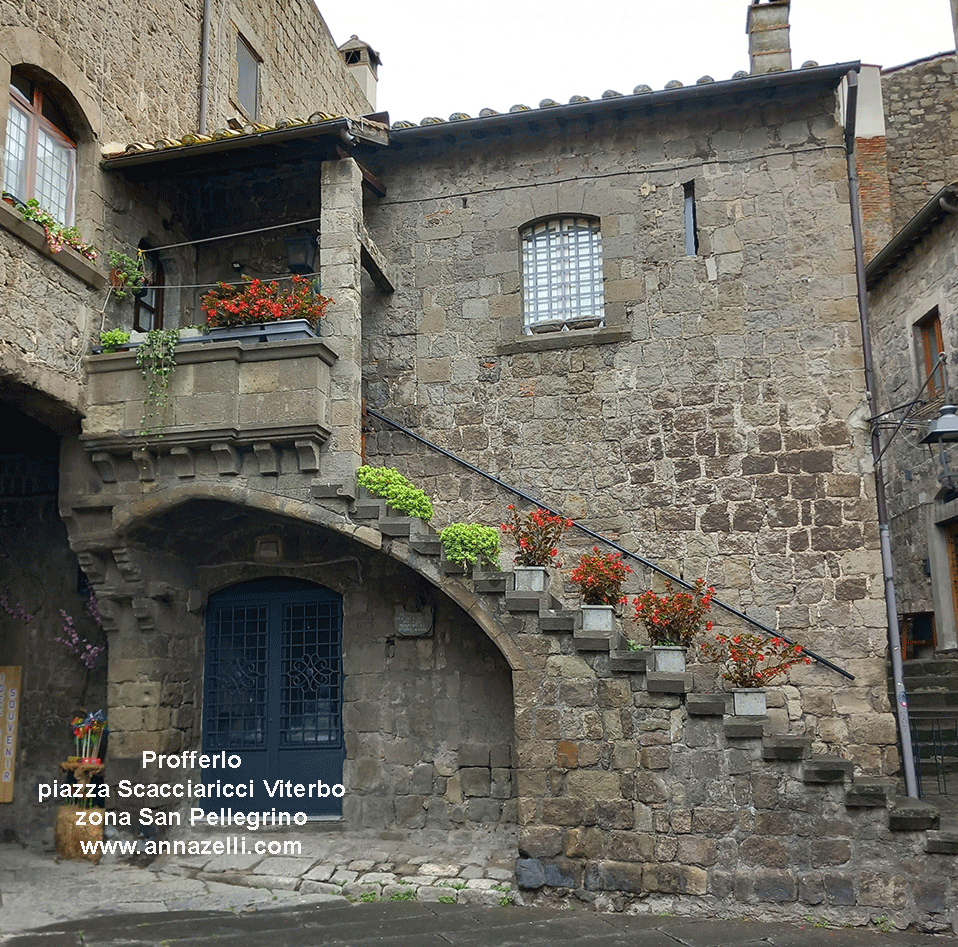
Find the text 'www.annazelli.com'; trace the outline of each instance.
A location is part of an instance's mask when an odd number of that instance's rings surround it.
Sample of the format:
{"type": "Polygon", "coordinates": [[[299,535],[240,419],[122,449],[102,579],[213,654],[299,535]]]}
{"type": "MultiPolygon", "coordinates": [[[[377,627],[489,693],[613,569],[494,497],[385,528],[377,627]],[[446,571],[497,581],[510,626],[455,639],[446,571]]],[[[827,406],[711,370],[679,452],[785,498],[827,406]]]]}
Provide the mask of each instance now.
{"type": "Polygon", "coordinates": [[[242,855],[247,854],[301,856],[301,842],[293,840],[280,841],[259,839],[247,841],[246,836],[227,836],[226,838],[213,840],[86,840],[79,842],[84,855],[113,855],[124,857],[139,855],[242,855]]]}

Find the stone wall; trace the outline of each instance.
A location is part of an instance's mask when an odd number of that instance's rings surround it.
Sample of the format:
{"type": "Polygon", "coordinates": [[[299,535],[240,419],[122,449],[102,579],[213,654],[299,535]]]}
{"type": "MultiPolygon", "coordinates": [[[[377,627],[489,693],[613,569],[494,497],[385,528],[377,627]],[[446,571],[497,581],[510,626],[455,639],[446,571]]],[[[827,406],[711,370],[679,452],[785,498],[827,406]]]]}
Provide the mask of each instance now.
{"type": "MultiPolygon", "coordinates": [[[[363,331],[366,403],[461,457],[685,577],[705,576],[724,600],[855,672],[854,708],[884,715],[884,611],[867,451],[866,407],[841,133],[830,100],[735,112],[599,121],[585,129],[573,121],[547,130],[548,112],[536,113],[539,131],[515,124],[511,136],[457,137],[455,147],[420,130],[392,133],[402,148],[400,166],[384,153],[373,167],[390,189],[384,201],[366,204],[369,230],[400,271],[398,292],[366,302],[363,331]],[[601,218],[606,328],[522,336],[518,227],[556,212],[592,214],[601,218]],[[694,180],[700,255],[686,257],[683,228],[684,183],[694,180]]],[[[396,466],[438,500],[437,524],[473,520],[498,525],[511,497],[375,422],[366,440],[367,461],[396,466]]],[[[789,714],[807,713],[809,732],[829,743],[824,720],[837,709],[810,698],[810,682],[795,674],[798,698],[789,714]]],[[[895,766],[883,732],[868,738],[852,752],[871,770],[895,766]]],[[[628,591],[647,588],[653,578],[637,572],[628,591]]],[[[576,545],[563,557],[568,571],[575,562],[576,545]]]]}
{"type": "Polygon", "coordinates": [[[892,196],[892,232],[899,231],[938,189],[958,179],[958,121],[954,107],[958,80],[955,53],[948,53],[882,72],[882,83],[888,152],[887,163],[892,196]]]}
{"type": "MultiPolygon", "coordinates": [[[[887,272],[869,288],[870,316],[876,363],[881,369],[878,376],[879,412],[913,401],[925,380],[925,359],[916,337],[915,324],[937,307],[947,351],[958,330],[958,275],[955,246],[958,235],[958,219],[947,214],[887,272]]],[[[933,578],[925,569],[930,556],[930,541],[936,533],[934,523],[954,517],[934,499],[940,488],[937,478],[941,471],[937,456],[916,442],[927,432],[929,422],[938,415],[940,400],[928,399],[927,390],[923,395],[931,403],[912,412],[910,421],[894,440],[884,460],[891,524],[898,606],[902,613],[935,611],[933,578]]],[[[944,596],[938,616],[940,645],[955,646],[951,584],[946,574],[935,577],[944,596]]],[[[949,383],[954,384],[954,367],[950,365],[949,383]]],[[[883,444],[892,434],[885,430],[883,444]]],[[[902,412],[891,415],[897,421],[902,412]]]]}

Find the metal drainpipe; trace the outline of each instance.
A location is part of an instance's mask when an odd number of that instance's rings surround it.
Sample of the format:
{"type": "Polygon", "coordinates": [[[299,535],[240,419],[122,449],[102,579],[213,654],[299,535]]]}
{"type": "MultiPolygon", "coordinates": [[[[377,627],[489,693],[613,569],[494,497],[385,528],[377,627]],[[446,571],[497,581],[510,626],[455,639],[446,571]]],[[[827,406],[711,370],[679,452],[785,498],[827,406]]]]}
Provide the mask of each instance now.
{"type": "Polygon", "coordinates": [[[207,126],[208,93],[209,73],[210,22],[211,16],[211,0],[204,0],[201,39],[201,67],[199,97],[199,109],[198,130],[199,134],[206,134],[207,126]]]}
{"type": "MultiPolygon", "coordinates": [[[[872,425],[871,438],[880,538],[880,546],[887,616],[889,650],[891,659],[903,772],[907,797],[919,798],[911,739],[907,695],[904,685],[900,635],[889,532],[889,521],[881,461],[881,445],[877,427],[872,425]]],[[[846,102],[845,143],[852,229],[856,264],[857,291],[863,344],[863,359],[870,414],[874,418],[879,414],[870,333],[869,314],[863,250],[858,178],[855,156],[855,127],[858,92],[858,76],[854,70],[847,73],[848,93],[846,102]]]]}

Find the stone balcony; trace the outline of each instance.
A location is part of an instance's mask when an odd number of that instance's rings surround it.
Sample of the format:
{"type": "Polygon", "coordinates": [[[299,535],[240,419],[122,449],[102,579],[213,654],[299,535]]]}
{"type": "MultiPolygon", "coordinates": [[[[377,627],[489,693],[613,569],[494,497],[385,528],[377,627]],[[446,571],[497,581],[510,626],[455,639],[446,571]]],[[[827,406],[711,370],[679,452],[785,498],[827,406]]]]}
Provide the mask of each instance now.
{"type": "Polygon", "coordinates": [[[319,469],[319,452],[331,432],[330,370],[338,357],[322,339],[250,343],[181,340],[176,351],[176,368],[170,379],[165,407],[154,417],[147,401],[147,382],[136,363],[135,351],[88,357],[87,408],[80,441],[106,484],[133,479],[153,481],[159,461],[170,464],[177,478],[190,478],[205,470],[214,475],[240,474],[244,464],[252,463],[261,477],[285,472],[314,473],[319,469]]]}

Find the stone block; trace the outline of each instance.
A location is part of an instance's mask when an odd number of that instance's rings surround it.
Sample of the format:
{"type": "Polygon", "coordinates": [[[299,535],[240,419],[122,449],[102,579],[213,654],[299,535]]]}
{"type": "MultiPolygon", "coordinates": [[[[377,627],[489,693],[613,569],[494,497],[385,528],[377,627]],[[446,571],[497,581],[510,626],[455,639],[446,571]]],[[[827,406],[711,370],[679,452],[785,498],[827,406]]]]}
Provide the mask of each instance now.
{"type": "Polygon", "coordinates": [[[458,756],[459,766],[464,768],[469,767],[490,767],[490,748],[488,744],[464,743],[459,748],[458,756]]]}
{"type": "Polygon", "coordinates": [[[564,834],[561,829],[550,826],[526,826],[519,829],[518,847],[521,854],[530,858],[546,858],[560,854],[563,850],[564,834]]]}
{"type": "Polygon", "coordinates": [[[612,799],[619,798],[621,794],[620,783],[620,776],[615,773],[587,770],[576,770],[569,772],[566,783],[566,792],[570,797],[593,800],[598,799],[612,799]]]}
{"type": "Polygon", "coordinates": [[[797,880],[793,872],[785,870],[777,870],[769,868],[761,868],[755,871],[753,879],[753,890],[756,898],[762,901],[785,903],[797,900],[797,880]]]}
{"type": "Polygon", "coordinates": [[[643,873],[645,869],[642,865],[611,861],[590,862],[585,869],[584,886],[587,891],[618,891],[639,894],[648,889],[643,887],[643,873]]]}
{"type": "Polygon", "coordinates": [[[543,866],[538,859],[528,858],[517,858],[515,865],[516,882],[519,888],[527,890],[539,889],[545,885],[545,874],[543,866]]]}
{"type": "Polygon", "coordinates": [[[692,866],[667,864],[646,865],[643,878],[645,891],[652,893],[702,895],[708,891],[708,873],[704,869],[692,866]]]}
{"type": "Polygon", "coordinates": [[[489,768],[479,767],[469,767],[460,770],[461,789],[464,796],[488,796],[491,788],[491,776],[489,768]]]}

